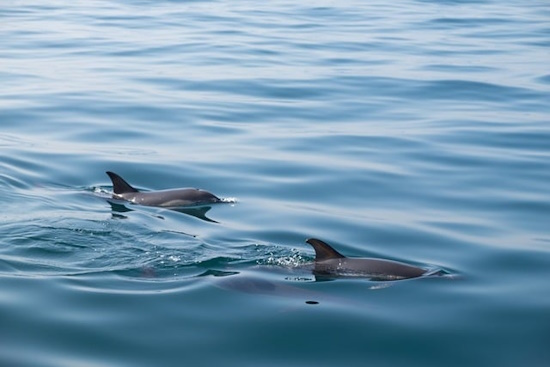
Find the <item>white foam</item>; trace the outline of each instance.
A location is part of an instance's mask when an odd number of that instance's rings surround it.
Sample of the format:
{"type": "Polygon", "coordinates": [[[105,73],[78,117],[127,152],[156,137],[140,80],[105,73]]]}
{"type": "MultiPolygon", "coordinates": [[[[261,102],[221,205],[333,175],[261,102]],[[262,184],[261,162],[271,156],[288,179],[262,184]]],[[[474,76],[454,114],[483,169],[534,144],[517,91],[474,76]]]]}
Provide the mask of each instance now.
{"type": "Polygon", "coordinates": [[[221,202],[226,203],[234,204],[237,203],[237,198],[231,197],[227,197],[229,198],[220,198],[221,202]]]}

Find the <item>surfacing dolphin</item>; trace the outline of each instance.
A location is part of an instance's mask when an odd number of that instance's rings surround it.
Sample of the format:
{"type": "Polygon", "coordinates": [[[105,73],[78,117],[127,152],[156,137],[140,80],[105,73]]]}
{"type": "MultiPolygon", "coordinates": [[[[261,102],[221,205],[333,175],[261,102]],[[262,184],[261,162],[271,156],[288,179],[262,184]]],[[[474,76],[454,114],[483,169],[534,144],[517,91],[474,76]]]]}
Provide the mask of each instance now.
{"type": "Polygon", "coordinates": [[[372,258],[351,258],[345,257],[326,243],[318,239],[310,238],[305,241],[314,248],[316,254],[314,264],[313,273],[316,275],[330,277],[367,277],[376,280],[397,280],[417,277],[427,274],[428,270],[396,261],[372,258]]]}
{"type": "Polygon", "coordinates": [[[110,178],[113,184],[113,198],[124,200],[137,204],[148,206],[171,208],[208,204],[221,202],[222,200],[208,191],[192,188],[187,188],[164,190],[148,192],[141,192],[134,188],[118,175],[112,172],[108,171],[106,173],[110,178]]]}

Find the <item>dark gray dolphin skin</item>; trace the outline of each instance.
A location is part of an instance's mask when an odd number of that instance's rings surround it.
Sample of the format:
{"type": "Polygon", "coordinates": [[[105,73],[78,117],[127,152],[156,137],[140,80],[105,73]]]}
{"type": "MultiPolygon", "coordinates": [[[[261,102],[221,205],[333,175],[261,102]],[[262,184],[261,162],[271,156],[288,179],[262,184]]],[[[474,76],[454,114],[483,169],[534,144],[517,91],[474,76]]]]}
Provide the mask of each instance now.
{"type": "Polygon", "coordinates": [[[134,188],[118,175],[112,172],[108,171],[106,173],[110,178],[113,184],[113,198],[124,200],[137,204],[149,206],[172,208],[215,203],[222,201],[210,192],[193,188],[188,188],[164,190],[148,192],[141,192],[134,188]]]}
{"type": "Polygon", "coordinates": [[[395,280],[419,277],[427,273],[427,270],[417,267],[396,261],[372,258],[347,258],[338,252],[326,243],[318,239],[310,238],[305,241],[314,248],[316,254],[313,273],[317,275],[331,277],[367,277],[376,280],[395,280]]]}

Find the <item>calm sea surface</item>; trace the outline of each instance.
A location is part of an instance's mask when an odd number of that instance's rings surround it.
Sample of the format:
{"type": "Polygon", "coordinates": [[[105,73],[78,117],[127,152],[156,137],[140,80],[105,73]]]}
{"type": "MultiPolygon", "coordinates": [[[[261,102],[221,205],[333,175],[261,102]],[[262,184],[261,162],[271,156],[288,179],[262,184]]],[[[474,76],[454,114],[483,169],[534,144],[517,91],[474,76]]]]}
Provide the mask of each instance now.
{"type": "Polygon", "coordinates": [[[0,7],[0,363],[4,366],[461,366],[548,366],[550,356],[550,4],[547,0],[297,1],[6,1],[0,7]],[[348,256],[388,258],[447,272],[447,276],[388,282],[346,278],[322,281],[303,268],[315,255],[304,239],[320,237],[348,256]],[[115,171],[143,191],[193,186],[206,189],[225,199],[227,203],[178,211],[111,202],[112,187],[105,171],[115,171]]]}

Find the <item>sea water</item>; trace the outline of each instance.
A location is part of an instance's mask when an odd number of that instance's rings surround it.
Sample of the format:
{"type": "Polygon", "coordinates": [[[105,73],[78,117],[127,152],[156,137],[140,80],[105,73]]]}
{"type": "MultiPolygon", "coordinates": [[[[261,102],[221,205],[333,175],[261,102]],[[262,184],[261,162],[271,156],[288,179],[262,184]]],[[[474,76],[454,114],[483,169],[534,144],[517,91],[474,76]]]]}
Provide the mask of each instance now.
{"type": "Polygon", "coordinates": [[[363,1],[22,1],[2,1],[0,18],[0,364],[4,366],[476,366],[547,366],[550,358],[550,8],[548,1],[437,1],[433,0],[363,1]],[[306,268],[315,255],[304,240],[311,237],[323,239],[347,256],[387,258],[446,272],[447,276],[388,282],[351,278],[319,279],[306,268]],[[225,199],[226,203],[177,211],[113,201],[107,170],[116,172],[142,191],[197,186],[225,199]]]}

